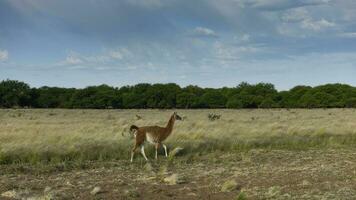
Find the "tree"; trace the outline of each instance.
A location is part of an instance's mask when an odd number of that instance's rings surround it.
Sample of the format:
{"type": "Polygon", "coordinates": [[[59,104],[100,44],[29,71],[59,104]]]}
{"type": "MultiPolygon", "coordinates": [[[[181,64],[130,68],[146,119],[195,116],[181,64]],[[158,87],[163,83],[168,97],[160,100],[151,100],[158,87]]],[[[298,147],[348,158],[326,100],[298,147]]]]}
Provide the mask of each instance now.
{"type": "Polygon", "coordinates": [[[239,98],[239,95],[233,95],[235,96],[230,97],[227,102],[226,105],[227,108],[233,108],[237,109],[244,108],[244,103],[243,103],[241,98],[239,98]]]}
{"type": "Polygon", "coordinates": [[[306,107],[301,103],[301,99],[308,91],[312,90],[312,88],[308,86],[297,86],[288,91],[282,92],[280,92],[282,99],[281,97],[280,103],[282,107],[289,108],[297,108],[306,107]]]}
{"type": "MultiPolygon", "coordinates": [[[[238,85],[234,91],[235,95],[231,96],[228,100],[229,104],[229,106],[232,106],[242,108],[258,108],[261,104],[263,107],[262,102],[266,99],[270,99],[268,100],[274,101],[269,103],[272,107],[272,105],[277,105],[277,104],[276,100],[278,96],[278,92],[277,91],[272,84],[264,83],[259,83],[255,85],[252,85],[245,82],[242,82],[242,83],[238,85]]],[[[266,101],[264,105],[267,103],[266,101]]]]}
{"type": "Polygon", "coordinates": [[[202,105],[204,105],[204,107],[211,108],[224,108],[226,103],[226,99],[219,90],[209,89],[206,93],[201,96],[200,100],[202,105]]]}
{"type": "Polygon", "coordinates": [[[119,90],[122,95],[122,99],[123,107],[126,108],[147,108],[147,99],[146,92],[149,88],[152,85],[145,83],[141,83],[143,84],[138,84],[134,86],[129,86],[122,88],[119,90]]]}
{"type": "MultiPolygon", "coordinates": [[[[189,108],[200,108],[204,107],[204,103],[203,105],[200,99],[201,97],[205,92],[205,89],[201,88],[197,86],[191,85],[190,85],[186,87],[181,89],[180,93],[187,94],[186,98],[187,97],[189,96],[189,98],[187,101],[189,108]]],[[[180,100],[179,99],[180,103],[182,100],[182,96],[179,96],[180,100]]],[[[178,98],[177,101],[178,103],[178,98]]]]}
{"type": "Polygon", "coordinates": [[[177,100],[176,98],[177,103],[177,105],[176,103],[177,108],[194,108],[194,106],[198,104],[199,98],[195,95],[192,93],[186,92],[182,92],[177,95],[177,100]]]}
{"type": "Polygon", "coordinates": [[[74,108],[95,108],[99,109],[106,108],[120,108],[122,103],[121,98],[121,97],[117,91],[113,88],[106,85],[101,85],[99,86],[93,86],[78,90],[73,94],[71,101],[71,106],[74,108]]]}
{"type": "Polygon", "coordinates": [[[271,98],[267,98],[263,100],[259,106],[259,108],[274,108],[278,107],[278,104],[271,98]]]}
{"type": "Polygon", "coordinates": [[[0,107],[4,107],[8,108],[15,107],[23,107],[30,106],[31,104],[31,94],[30,96],[31,91],[29,85],[23,82],[21,82],[13,80],[5,80],[0,82],[0,107]]]}
{"type": "Polygon", "coordinates": [[[76,89],[72,88],[71,89],[54,87],[42,87],[38,89],[32,89],[31,95],[33,100],[32,106],[34,107],[41,108],[69,108],[71,105],[71,100],[72,96],[76,91],[76,89]]]}
{"type": "Polygon", "coordinates": [[[266,83],[251,84],[244,82],[233,88],[224,87],[219,89],[206,88],[202,88],[192,85],[182,88],[178,85],[173,83],[163,84],[153,84],[143,83],[131,86],[124,86],[120,88],[111,87],[107,85],[91,86],[83,89],[52,87],[31,88],[26,83],[13,80],[4,80],[0,82],[0,107],[4,107],[8,108],[15,107],[56,108],[94,108],[98,109],[113,108],[222,108],[274,108],[278,107],[289,108],[327,108],[350,107],[356,107],[356,88],[349,85],[341,84],[327,84],[314,87],[304,86],[297,86],[287,91],[278,92],[272,84],[266,83]]]}
{"type": "Polygon", "coordinates": [[[168,83],[170,84],[155,84],[148,88],[147,93],[146,91],[147,101],[147,107],[152,108],[172,108],[176,107],[176,96],[179,92],[181,89],[178,85],[173,83],[168,83]]]}
{"type": "Polygon", "coordinates": [[[356,98],[354,97],[352,98],[350,98],[345,101],[345,106],[349,108],[356,108],[356,98]]]}
{"type": "Polygon", "coordinates": [[[315,99],[314,99],[312,94],[306,93],[308,94],[303,95],[303,97],[302,97],[299,105],[301,106],[299,107],[306,108],[318,108],[319,106],[319,102],[315,99]]]}

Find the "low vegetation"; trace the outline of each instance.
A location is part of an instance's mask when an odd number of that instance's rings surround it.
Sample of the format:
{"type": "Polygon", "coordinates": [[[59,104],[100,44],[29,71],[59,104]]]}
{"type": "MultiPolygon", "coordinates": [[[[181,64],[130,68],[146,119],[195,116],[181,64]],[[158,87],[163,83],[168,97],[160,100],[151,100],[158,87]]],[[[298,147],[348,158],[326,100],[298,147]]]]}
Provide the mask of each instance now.
{"type": "MultiPolygon", "coordinates": [[[[134,137],[128,131],[129,126],[133,124],[140,126],[156,124],[161,126],[165,125],[172,111],[154,110],[60,110],[2,109],[0,113],[0,164],[23,163],[41,163],[84,162],[90,160],[128,160],[134,137]]],[[[356,144],[356,110],[352,109],[286,110],[271,109],[264,110],[178,110],[179,115],[187,116],[186,120],[177,122],[172,135],[167,140],[168,147],[172,150],[177,147],[183,148],[186,157],[215,152],[242,152],[254,149],[272,149],[303,150],[313,148],[330,148],[351,147],[356,144]],[[223,116],[218,120],[211,121],[207,117],[211,112],[219,113],[223,116]]],[[[149,145],[146,149],[149,158],[153,158],[153,149],[149,145]]]]}
{"type": "Polygon", "coordinates": [[[217,114],[211,113],[208,114],[208,119],[211,121],[219,120],[221,117],[222,116],[217,114]]]}
{"type": "Polygon", "coordinates": [[[176,122],[172,135],[166,140],[170,153],[169,157],[165,159],[163,148],[157,160],[154,160],[154,147],[148,145],[145,152],[151,161],[147,162],[138,154],[132,164],[129,160],[131,148],[134,140],[127,130],[132,123],[139,126],[156,124],[164,127],[173,110],[73,110],[51,109],[2,109],[0,115],[0,198],[9,199],[171,199],[315,199],[356,199],[356,158],[355,154],[356,136],[356,109],[324,109],[304,110],[300,109],[220,110],[177,110],[181,116],[185,116],[185,120],[176,122]],[[212,113],[222,116],[219,120],[210,121],[207,116],[212,113]]]}

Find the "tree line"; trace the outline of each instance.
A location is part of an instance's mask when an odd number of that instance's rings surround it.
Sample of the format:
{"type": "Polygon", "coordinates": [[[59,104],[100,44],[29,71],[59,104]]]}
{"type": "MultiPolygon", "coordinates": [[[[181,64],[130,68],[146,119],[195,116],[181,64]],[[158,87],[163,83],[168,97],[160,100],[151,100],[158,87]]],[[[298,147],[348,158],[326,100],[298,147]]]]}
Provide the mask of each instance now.
{"type": "Polygon", "coordinates": [[[267,83],[250,84],[245,82],[241,83],[235,87],[225,87],[216,89],[212,88],[203,88],[191,85],[185,87],[181,87],[175,83],[161,84],[155,84],[141,83],[133,86],[113,87],[106,85],[92,86],[81,89],[71,88],[49,87],[32,88],[27,84],[23,82],[14,80],[4,80],[0,82],[0,108],[79,108],[102,109],[161,108],[159,109],[180,108],[289,108],[356,108],[356,87],[344,84],[328,84],[314,87],[306,86],[297,86],[287,91],[277,91],[273,84],[267,83]]]}

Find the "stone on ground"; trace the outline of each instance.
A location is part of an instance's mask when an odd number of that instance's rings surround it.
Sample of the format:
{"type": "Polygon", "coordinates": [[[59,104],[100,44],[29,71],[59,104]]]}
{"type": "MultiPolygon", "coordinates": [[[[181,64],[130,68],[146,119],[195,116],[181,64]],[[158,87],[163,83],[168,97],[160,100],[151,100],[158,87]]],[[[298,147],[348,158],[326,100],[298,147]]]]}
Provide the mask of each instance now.
{"type": "Polygon", "coordinates": [[[230,192],[238,189],[238,185],[236,181],[234,180],[231,180],[227,181],[222,185],[221,190],[223,192],[230,192]]]}
{"type": "Polygon", "coordinates": [[[94,187],[94,188],[90,193],[93,195],[95,195],[101,192],[102,192],[101,187],[94,187]]]}
{"type": "Polygon", "coordinates": [[[48,186],[46,188],[45,186],[44,193],[50,193],[52,190],[52,188],[48,186]]]}
{"type": "Polygon", "coordinates": [[[4,192],[0,195],[3,197],[10,198],[14,198],[14,199],[18,197],[18,195],[15,190],[11,190],[4,192]]]}
{"type": "Polygon", "coordinates": [[[140,195],[136,189],[132,188],[133,189],[126,189],[124,192],[125,196],[133,198],[136,198],[140,196],[140,195]]]}
{"type": "Polygon", "coordinates": [[[169,154],[170,159],[171,158],[181,155],[183,152],[184,148],[180,147],[178,147],[174,148],[169,154]]]}
{"type": "Polygon", "coordinates": [[[153,172],[154,170],[153,166],[148,162],[144,165],[144,169],[149,172],[153,172]]]}
{"type": "Polygon", "coordinates": [[[177,174],[172,174],[172,175],[165,178],[164,177],[164,182],[169,183],[167,184],[174,185],[183,183],[187,182],[184,179],[184,178],[177,174]]]}

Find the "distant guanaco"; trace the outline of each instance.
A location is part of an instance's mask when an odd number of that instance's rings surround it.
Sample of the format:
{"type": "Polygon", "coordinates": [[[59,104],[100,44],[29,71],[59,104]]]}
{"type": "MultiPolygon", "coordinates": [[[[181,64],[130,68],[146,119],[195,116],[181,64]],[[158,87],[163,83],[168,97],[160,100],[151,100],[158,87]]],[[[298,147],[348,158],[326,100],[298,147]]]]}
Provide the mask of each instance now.
{"type": "Polygon", "coordinates": [[[130,132],[134,134],[135,136],[135,144],[133,148],[132,147],[131,158],[131,162],[133,162],[134,155],[137,148],[141,146],[141,153],[145,159],[147,162],[148,160],[145,154],[144,147],[144,142],[147,141],[152,144],[155,145],[155,159],[159,158],[158,157],[158,148],[162,145],[165,151],[165,156],[168,157],[166,145],[162,144],[162,143],[172,132],[175,121],[176,120],[182,120],[182,119],[175,111],[171,116],[166,126],[166,127],[153,126],[149,126],[137,127],[136,125],[132,125],[130,128],[130,132]]]}

